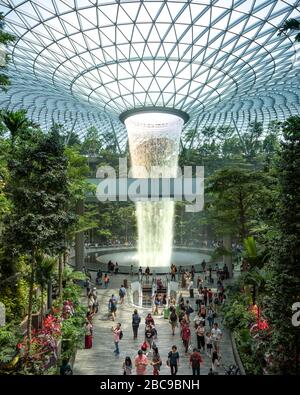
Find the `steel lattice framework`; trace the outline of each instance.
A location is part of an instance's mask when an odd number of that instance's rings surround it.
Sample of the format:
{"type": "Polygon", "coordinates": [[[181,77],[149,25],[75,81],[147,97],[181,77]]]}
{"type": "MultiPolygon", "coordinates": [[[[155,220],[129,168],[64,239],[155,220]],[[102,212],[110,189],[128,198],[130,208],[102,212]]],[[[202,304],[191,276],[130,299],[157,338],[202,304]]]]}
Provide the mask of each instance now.
{"type": "Polygon", "coordinates": [[[104,133],[113,130],[122,150],[127,142],[126,130],[118,117],[123,111],[148,106],[170,107],[185,111],[191,116],[184,129],[200,130],[205,126],[233,125],[244,129],[253,119],[266,123],[273,119],[282,120],[291,115],[300,113],[300,81],[296,47],[292,37],[285,35],[277,36],[278,28],[286,19],[299,17],[300,0],[175,0],[155,1],[115,0],[0,0],[0,10],[6,17],[6,28],[16,36],[17,40],[10,49],[12,59],[8,71],[13,81],[8,93],[0,95],[0,106],[11,109],[26,108],[30,116],[44,127],[50,127],[53,121],[61,123],[83,135],[89,126],[94,125],[104,133]]]}

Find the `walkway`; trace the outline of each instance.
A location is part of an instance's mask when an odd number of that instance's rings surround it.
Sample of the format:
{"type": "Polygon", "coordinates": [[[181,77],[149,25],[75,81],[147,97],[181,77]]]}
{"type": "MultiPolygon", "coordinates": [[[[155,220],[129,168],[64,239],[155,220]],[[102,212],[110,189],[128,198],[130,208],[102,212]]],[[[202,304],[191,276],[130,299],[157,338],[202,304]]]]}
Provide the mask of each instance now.
{"type": "MultiPolygon", "coordinates": [[[[114,348],[114,344],[111,331],[111,326],[116,323],[108,319],[107,309],[108,301],[112,294],[118,295],[118,287],[124,276],[119,275],[114,277],[111,285],[112,289],[98,289],[98,296],[100,304],[100,308],[98,313],[94,318],[94,332],[93,345],[92,349],[81,349],[77,351],[76,359],[74,365],[74,374],[83,375],[122,375],[122,364],[126,356],[130,356],[132,361],[136,355],[138,350],[144,339],[144,321],[146,316],[150,309],[139,309],[139,313],[142,319],[137,340],[133,340],[131,321],[131,317],[134,307],[127,302],[122,305],[118,305],[117,318],[116,322],[121,322],[124,336],[120,343],[120,356],[116,357],[113,352],[114,348]]],[[[180,337],[178,328],[176,335],[172,336],[169,322],[161,316],[154,317],[158,333],[158,338],[156,342],[163,362],[161,369],[161,374],[170,374],[169,368],[166,365],[167,356],[170,349],[173,344],[177,345],[181,360],[178,375],[190,375],[191,371],[188,361],[189,357],[184,354],[184,349],[180,337]]],[[[221,353],[222,357],[219,375],[225,373],[222,364],[226,365],[235,364],[229,333],[221,326],[223,333],[223,337],[221,345],[221,353]]],[[[207,375],[211,366],[210,359],[202,353],[204,359],[204,363],[201,369],[201,375],[207,375]]],[[[192,345],[196,346],[196,337],[193,332],[192,345]]],[[[147,374],[152,375],[152,367],[149,366],[147,374]]],[[[193,313],[190,318],[193,319],[195,313],[193,313]]],[[[193,306],[194,301],[190,300],[193,306]]]]}

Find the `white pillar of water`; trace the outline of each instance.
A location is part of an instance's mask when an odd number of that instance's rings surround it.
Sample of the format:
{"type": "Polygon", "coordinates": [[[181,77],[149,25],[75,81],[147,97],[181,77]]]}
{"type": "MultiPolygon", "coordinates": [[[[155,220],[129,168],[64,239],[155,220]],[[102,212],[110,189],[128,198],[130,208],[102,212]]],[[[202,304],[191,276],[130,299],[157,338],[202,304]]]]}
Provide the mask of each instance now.
{"type": "MultiPolygon", "coordinates": [[[[178,160],[180,137],[184,122],[182,118],[173,114],[156,112],[146,112],[132,115],[125,120],[125,124],[128,132],[129,146],[131,158],[132,177],[139,178],[176,177],[177,173],[178,160]]],[[[165,198],[159,201],[136,202],[136,211],[138,231],[138,257],[139,265],[143,267],[168,267],[171,262],[171,258],[173,242],[174,206],[174,202],[165,198]]]]}

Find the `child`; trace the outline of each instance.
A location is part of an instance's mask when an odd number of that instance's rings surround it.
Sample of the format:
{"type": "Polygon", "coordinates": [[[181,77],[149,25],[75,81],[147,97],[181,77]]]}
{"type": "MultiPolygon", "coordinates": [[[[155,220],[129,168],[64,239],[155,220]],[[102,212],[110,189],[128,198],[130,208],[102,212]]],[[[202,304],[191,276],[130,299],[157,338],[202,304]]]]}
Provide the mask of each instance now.
{"type": "Polygon", "coordinates": [[[127,356],[125,359],[125,362],[123,364],[123,369],[124,373],[122,374],[127,375],[132,375],[132,363],[131,358],[127,356]]]}
{"type": "Polygon", "coordinates": [[[207,350],[206,349],[207,356],[211,357],[212,355],[212,340],[211,333],[209,332],[206,333],[206,339],[205,337],[206,342],[206,346],[207,350]]]}

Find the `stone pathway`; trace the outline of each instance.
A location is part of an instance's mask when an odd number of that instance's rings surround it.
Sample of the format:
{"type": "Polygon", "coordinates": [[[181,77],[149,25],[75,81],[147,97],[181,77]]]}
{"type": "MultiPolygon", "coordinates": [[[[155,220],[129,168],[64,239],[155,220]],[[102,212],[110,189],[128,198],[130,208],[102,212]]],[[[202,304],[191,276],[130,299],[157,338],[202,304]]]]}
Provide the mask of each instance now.
{"type": "MultiPolygon", "coordinates": [[[[127,302],[122,305],[118,305],[117,316],[116,322],[111,321],[108,317],[108,301],[112,294],[118,295],[119,282],[123,280],[119,275],[109,284],[114,288],[108,289],[98,289],[98,296],[100,307],[98,314],[94,318],[94,326],[93,347],[90,349],[78,349],[73,369],[75,374],[80,375],[123,375],[122,364],[126,356],[130,356],[133,361],[141,344],[144,340],[145,317],[152,309],[138,309],[141,319],[141,323],[137,340],[133,340],[133,336],[131,322],[131,318],[134,307],[127,302]],[[117,322],[121,322],[124,336],[120,343],[120,356],[116,357],[113,352],[114,346],[111,327],[117,322]]],[[[184,350],[178,328],[176,335],[172,336],[170,323],[161,316],[154,316],[155,322],[158,333],[158,339],[155,341],[158,347],[163,364],[161,368],[161,374],[169,375],[170,371],[166,363],[168,353],[173,344],[177,345],[180,356],[180,364],[178,375],[189,375],[192,373],[188,362],[189,356],[184,354],[184,350]]],[[[219,370],[219,374],[224,374],[223,364],[227,366],[235,363],[229,333],[221,326],[223,332],[223,336],[221,344],[221,352],[222,358],[219,370]]],[[[204,363],[201,367],[201,375],[207,375],[211,366],[210,358],[201,353],[204,363]]],[[[192,347],[196,346],[196,335],[192,329],[192,347]]],[[[147,374],[152,376],[152,367],[149,365],[147,374]]],[[[190,303],[194,304],[194,300],[190,299],[190,303]]],[[[191,320],[194,318],[195,312],[191,316],[191,320]]],[[[132,373],[135,374],[135,368],[132,373]]]]}

